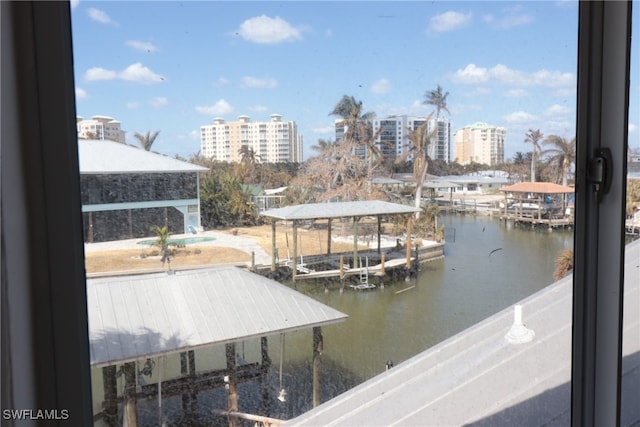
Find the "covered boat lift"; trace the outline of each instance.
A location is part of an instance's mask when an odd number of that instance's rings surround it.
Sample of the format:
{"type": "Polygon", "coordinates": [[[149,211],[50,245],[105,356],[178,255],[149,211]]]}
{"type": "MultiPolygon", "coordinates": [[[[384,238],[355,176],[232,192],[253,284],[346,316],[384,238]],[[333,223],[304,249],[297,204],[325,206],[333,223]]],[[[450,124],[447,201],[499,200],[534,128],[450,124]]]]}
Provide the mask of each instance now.
{"type": "MultiPolygon", "coordinates": [[[[324,219],[328,220],[327,245],[327,255],[331,255],[331,227],[333,219],[346,218],[352,218],[354,245],[353,251],[354,267],[358,268],[358,223],[361,217],[373,216],[377,218],[377,252],[381,252],[381,225],[383,216],[394,215],[407,215],[407,236],[411,236],[412,214],[421,211],[416,207],[376,200],[370,201],[354,201],[342,202],[314,203],[295,205],[264,211],[259,214],[271,218],[272,234],[272,259],[271,270],[276,271],[276,220],[292,221],[293,239],[293,254],[292,279],[295,283],[297,271],[297,228],[300,221],[324,219]]],[[[406,267],[410,267],[411,253],[411,244],[406,244],[406,267]]]]}
{"type": "Polygon", "coordinates": [[[314,405],[319,404],[320,379],[318,373],[323,343],[321,326],[345,320],[349,316],[265,277],[233,267],[91,279],[87,280],[87,297],[90,349],[90,363],[93,368],[101,368],[104,386],[103,410],[94,416],[96,420],[101,419],[108,425],[117,425],[117,404],[122,401],[125,421],[129,427],[137,425],[136,399],[158,396],[158,417],[162,418],[162,396],[183,394],[183,411],[195,411],[197,390],[222,386],[229,388],[228,409],[215,411],[229,416],[229,424],[233,427],[238,417],[275,425],[279,420],[238,412],[238,398],[236,387],[238,382],[262,379],[264,393],[267,397],[266,376],[271,363],[268,353],[268,337],[302,329],[313,329],[313,383],[314,405]],[[158,371],[156,384],[138,384],[140,372],[136,361],[143,359],[151,366],[163,356],[180,353],[180,377],[162,380],[158,371]],[[226,368],[196,373],[194,350],[215,344],[225,344],[226,368]],[[260,338],[261,363],[238,363],[235,344],[251,338],[260,338]],[[118,397],[116,376],[124,375],[124,392],[118,397]]]}
{"type": "Polygon", "coordinates": [[[568,205],[567,199],[567,195],[574,193],[574,188],[553,183],[547,182],[524,182],[516,184],[503,187],[499,190],[504,192],[504,202],[502,218],[506,221],[510,219],[515,222],[524,223],[530,223],[533,227],[537,224],[542,224],[548,226],[549,230],[555,227],[573,226],[573,215],[565,213],[568,205]],[[552,196],[562,196],[562,206],[549,210],[544,207],[545,199],[552,196]],[[509,200],[513,201],[513,212],[509,212],[509,200]],[[533,206],[527,209],[526,204],[532,204],[533,206]]]}

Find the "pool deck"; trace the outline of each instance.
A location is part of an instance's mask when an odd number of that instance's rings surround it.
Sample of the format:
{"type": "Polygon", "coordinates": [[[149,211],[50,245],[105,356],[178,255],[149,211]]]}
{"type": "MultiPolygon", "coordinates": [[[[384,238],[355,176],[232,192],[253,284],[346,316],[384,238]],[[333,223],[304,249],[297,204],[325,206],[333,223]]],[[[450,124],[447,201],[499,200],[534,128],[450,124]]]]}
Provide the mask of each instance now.
{"type": "MultiPolygon", "coordinates": [[[[255,239],[221,232],[211,231],[206,231],[195,234],[175,234],[171,236],[171,239],[193,238],[197,237],[204,238],[213,238],[213,240],[200,242],[194,244],[200,246],[213,246],[233,248],[248,253],[255,253],[256,264],[271,264],[271,256],[265,252],[263,248],[258,245],[255,239]]],[[[116,250],[141,249],[146,247],[140,243],[154,239],[146,237],[142,238],[114,241],[109,242],[85,243],[85,253],[99,252],[103,251],[116,250]]]]}

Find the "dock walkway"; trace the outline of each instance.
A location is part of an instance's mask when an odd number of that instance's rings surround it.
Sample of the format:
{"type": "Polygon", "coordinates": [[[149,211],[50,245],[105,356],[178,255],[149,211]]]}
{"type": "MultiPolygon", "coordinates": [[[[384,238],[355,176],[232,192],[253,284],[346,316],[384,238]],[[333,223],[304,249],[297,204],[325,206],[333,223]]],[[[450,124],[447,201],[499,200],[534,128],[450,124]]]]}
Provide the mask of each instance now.
{"type": "MultiPolygon", "coordinates": [[[[301,274],[296,275],[296,280],[311,279],[335,277],[340,279],[341,275],[341,269],[335,269],[320,271],[309,271],[308,267],[301,267],[299,265],[298,270],[301,274]]],[[[347,268],[348,267],[343,268],[342,277],[346,277],[360,275],[368,271],[370,275],[378,276],[382,276],[385,274],[382,270],[382,264],[377,264],[369,267],[347,268]]],[[[406,258],[398,258],[385,261],[384,266],[385,270],[395,268],[401,266],[406,265],[406,258]]],[[[410,260],[412,263],[415,258],[411,256],[410,260]]]]}

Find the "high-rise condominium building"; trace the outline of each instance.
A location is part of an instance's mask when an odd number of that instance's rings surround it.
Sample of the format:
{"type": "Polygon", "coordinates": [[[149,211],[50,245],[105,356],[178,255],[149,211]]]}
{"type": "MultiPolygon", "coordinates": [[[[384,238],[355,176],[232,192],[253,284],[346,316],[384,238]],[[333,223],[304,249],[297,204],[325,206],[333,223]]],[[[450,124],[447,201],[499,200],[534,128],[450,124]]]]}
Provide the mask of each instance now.
{"type": "MultiPolygon", "coordinates": [[[[405,115],[400,116],[392,116],[385,118],[372,120],[373,130],[373,134],[377,135],[376,140],[376,144],[385,157],[398,157],[410,149],[410,145],[409,134],[425,123],[425,118],[413,117],[405,115]]],[[[444,118],[430,120],[427,126],[427,132],[431,133],[435,130],[437,125],[437,132],[428,147],[428,155],[433,160],[438,159],[446,162],[450,162],[450,148],[451,144],[450,121],[444,118]]]]}
{"type": "Polygon", "coordinates": [[[111,117],[99,115],[95,115],[89,120],[84,120],[83,117],[77,116],[77,134],[79,139],[110,140],[122,143],[125,143],[125,132],[121,128],[121,123],[111,117]]]}
{"type": "Polygon", "coordinates": [[[222,118],[215,118],[213,124],[201,126],[201,151],[203,156],[216,160],[234,162],[240,162],[242,158],[242,147],[253,150],[257,162],[266,163],[289,162],[302,162],[303,155],[302,150],[303,136],[297,132],[296,121],[283,121],[281,115],[272,114],[269,122],[259,122],[251,121],[249,116],[244,115],[238,116],[238,121],[232,122],[227,122],[222,118]]]}
{"type": "Polygon", "coordinates": [[[496,165],[504,162],[504,144],[506,136],[506,128],[493,126],[481,122],[477,122],[461,129],[455,132],[454,138],[455,148],[455,156],[458,163],[463,164],[468,164],[472,162],[480,163],[490,165],[496,165]]]}

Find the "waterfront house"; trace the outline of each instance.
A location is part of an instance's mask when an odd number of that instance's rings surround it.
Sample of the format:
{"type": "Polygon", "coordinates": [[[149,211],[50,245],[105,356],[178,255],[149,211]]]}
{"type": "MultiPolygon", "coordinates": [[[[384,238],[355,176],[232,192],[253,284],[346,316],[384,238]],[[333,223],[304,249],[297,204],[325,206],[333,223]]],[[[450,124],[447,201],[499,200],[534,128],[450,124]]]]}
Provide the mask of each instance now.
{"type": "Polygon", "coordinates": [[[78,141],[81,196],[85,242],[94,242],[116,240],[149,236],[151,225],[166,226],[172,233],[185,233],[200,230],[199,173],[209,170],[203,167],[121,143],[105,140],[82,140],[78,141]]]}

